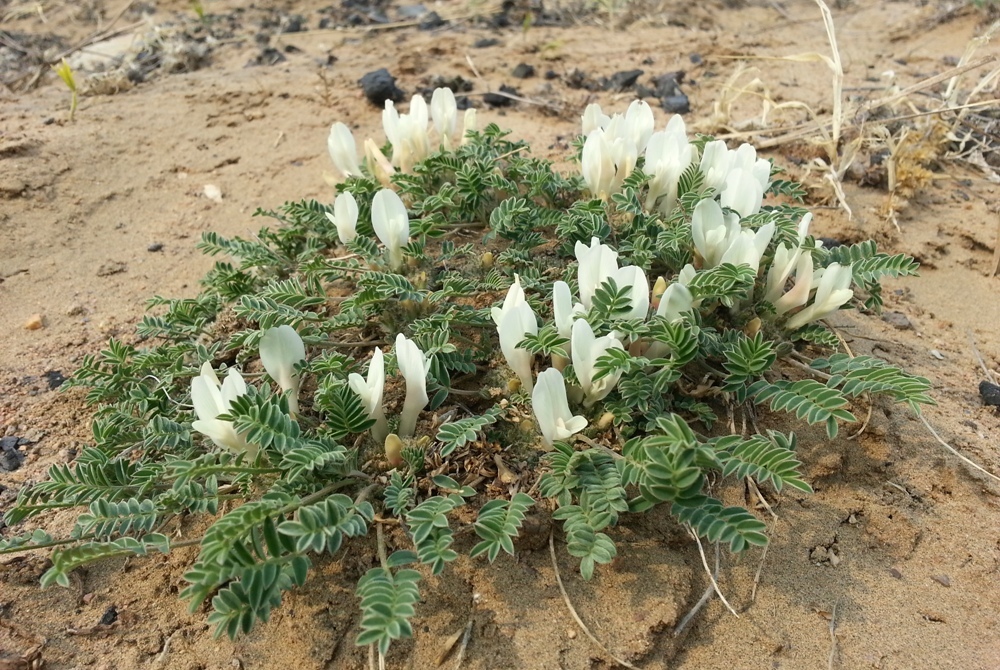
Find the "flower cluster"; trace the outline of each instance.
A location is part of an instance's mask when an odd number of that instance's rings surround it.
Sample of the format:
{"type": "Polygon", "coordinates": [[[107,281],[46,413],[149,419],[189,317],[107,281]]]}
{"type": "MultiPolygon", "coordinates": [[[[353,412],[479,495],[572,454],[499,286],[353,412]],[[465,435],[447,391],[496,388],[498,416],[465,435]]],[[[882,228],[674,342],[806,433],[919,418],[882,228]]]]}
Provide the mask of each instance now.
{"type": "MultiPolygon", "coordinates": [[[[392,148],[391,160],[387,159],[373,139],[367,139],[364,144],[365,162],[370,173],[387,186],[394,171],[410,172],[415,164],[425,159],[436,149],[449,151],[463,142],[468,132],[477,128],[476,109],[466,109],[460,135],[458,121],[458,105],[453,92],[447,88],[438,88],[433,92],[430,106],[419,93],[411,98],[408,112],[400,114],[391,100],[387,100],[382,115],[383,131],[392,148]],[[437,141],[432,141],[432,128],[437,141]]],[[[340,121],[332,125],[328,140],[328,149],[333,163],[344,178],[362,174],[355,140],[349,128],[340,121]]]]}
{"type": "MultiPolygon", "coordinates": [[[[420,412],[429,402],[426,385],[430,369],[430,362],[425,353],[411,340],[399,333],[395,341],[395,350],[397,365],[406,385],[406,393],[397,433],[400,437],[409,437],[413,435],[420,412]]],[[[383,352],[376,348],[369,363],[367,378],[363,378],[360,374],[351,373],[348,379],[350,388],[359,396],[369,417],[375,420],[375,425],[372,429],[372,437],[379,443],[383,443],[390,434],[383,407],[383,397],[386,378],[383,352]]]]}
{"type": "MultiPolygon", "coordinates": [[[[197,419],[192,424],[193,429],[210,438],[217,446],[238,453],[245,453],[250,460],[254,460],[259,452],[259,446],[248,442],[246,433],[238,431],[232,421],[217,418],[229,413],[235,400],[248,393],[248,387],[240,372],[235,368],[229,368],[225,380],[221,382],[210,362],[206,361],[201,368],[200,375],[191,380],[191,397],[197,419]]],[[[304,343],[292,327],[284,325],[266,330],[262,337],[259,350],[261,361],[268,374],[288,397],[290,414],[294,417],[298,410],[298,397],[300,382],[300,375],[296,367],[306,359],[304,343]]]]}
{"type": "Polygon", "coordinates": [[[586,186],[595,197],[606,199],[620,191],[622,184],[635,168],[641,156],[644,161],[644,170],[651,177],[645,205],[647,210],[668,214],[675,206],[679,177],[693,164],[698,163],[704,178],[704,189],[720,195],[722,207],[731,209],[744,217],[757,213],[761,208],[763,197],[770,183],[771,165],[766,159],[758,159],[754,147],[746,143],[731,151],[722,140],[708,142],[700,156],[695,146],[689,142],[683,118],[675,114],[662,131],[654,132],[655,123],[652,111],[643,101],[633,101],[625,114],[605,115],[598,104],[589,104],[582,118],[585,141],[581,157],[581,169],[586,186]]]}
{"type": "MultiPolygon", "coordinates": [[[[401,198],[392,189],[381,189],[373,198],[371,210],[371,223],[377,237],[386,248],[388,267],[394,271],[399,271],[403,265],[403,248],[410,242],[410,223],[406,207],[401,198]]],[[[350,192],[344,191],[337,196],[334,202],[334,211],[325,215],[335,225],[341,242],[346,245],[357,237],[357,226],[359,211],[355,198],[350,192]]]]}

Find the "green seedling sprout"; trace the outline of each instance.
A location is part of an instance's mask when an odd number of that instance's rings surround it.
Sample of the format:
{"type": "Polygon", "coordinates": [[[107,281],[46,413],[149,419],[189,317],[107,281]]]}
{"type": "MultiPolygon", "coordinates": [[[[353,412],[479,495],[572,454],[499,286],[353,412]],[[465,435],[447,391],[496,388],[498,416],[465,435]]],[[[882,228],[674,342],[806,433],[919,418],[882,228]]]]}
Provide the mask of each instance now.
{"type": "Polygon", "coordinates": [[[70,121],[74,120],[75,114],[78,104],[78,89],[73,70],[64,57],[59,64],[51,66],[63,82],[65,83],[71,94],[70,113],[70,121]]]}

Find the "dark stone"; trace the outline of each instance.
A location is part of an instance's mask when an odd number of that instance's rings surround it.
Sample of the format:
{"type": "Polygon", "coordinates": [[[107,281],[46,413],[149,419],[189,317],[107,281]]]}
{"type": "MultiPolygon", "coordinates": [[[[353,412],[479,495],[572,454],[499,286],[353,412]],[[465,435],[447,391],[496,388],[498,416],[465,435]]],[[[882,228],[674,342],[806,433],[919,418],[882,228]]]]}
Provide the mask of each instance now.
{"type": "Polygon", "coordinates": [[[66,377],[59,370],[51,370],[44,373],[49,389],[49,390],[53,390],[61,386],[66,381],[66,377]]]}
{"type": "Polygon", "coordinates": [[[424,16],[418,25],[418,29],[422,31],[427,31],[436,29],[441,27],[447,25],[447,21],[435,12],[431,11],[424,16]]]}
{"type": "Polygon", "coordinates": [[[500,93],[505,93],[512,95],[518,95],[518,91],[511,87],[502,84],[499,89],[500,94],[491,92],[484,95],[483,99],[486,104],[495,107],[505,107],[513,104],[514,100],[500,93]]]}
{"type": "Polygon", "coordinates": [[[369,102],[378,107],[383,107],[387,99],[397,103],[405,97],[404,92],[396,86],[395,79],[386,68],[366,73],[359,82],[365,95],[369,102]]]}
{"type": "Polygon", "coordinates": [[[667,73],[654,78],[652,94],[660,100],[661,107],[669,113],[675,113],[684,114],[690,112],[690,104],[689,100],[680,87],[685,75],[684,71],[676,71],[667,73]]]}
{"type": "Polygon", "coordinates": [[[472,48],[486,48],[494,46],[500,44],[500,40],[495,38],[481,38],[473,43],[472,48]]]}
{"type": "Polygon", "coordinates": [[[891,311],[889,312],[885,312],[882,316],[882,320],[900,330],[912,329],[914,327],[907,316],[900,312],[891,311]]]}
{"type": "Polygon", "coordinates": [[[560,75],[555,71],[550,69],[545,72],[544,77],[547,80],[553,80],[558,79],[560,75]]]}
{"type": "Polygon", "coordinates": [[[663,97],[660,101],[662,109],[667,113],[682,114],[686,114],[690,112],[690,101],[686,95],[682,94],[678,96],[669,96],[663,97]]]}
{"type": "Polygon", "coordinates": [[[325,29],[329,29],[335,27],[335,21],[330,17],[324,17],[320,19],[318,26],[321,30],[325,29]]]}
{"type": "Polygon", "coordinates": [[[115,623],[118,619],[118,612],[115,606],[111,604],[107,609],[102,616],[98,625],[109,626],[115,623]]]}
{"type": "Polygon", "coordinates": [[[701,55],[696,53],[689,54],[689,59],[691,63],[697,65],[702,63],[703,59],[701,55]]]}
{"type": "Polygon", "coordinates": [[[838,247],[843,246],[842,242],[834,238],[826,237],[820,237],[816,238],[823,243],[824,248],[830,249],[838,247]]]}
{"type": "Polygon", "coordinates": [[[535,76],[535,69],[532,65],[524,63],[520,63],[512,70],[512,76],[519,79],[525,79],[535,76]]]}
{"type": "Polygon", "coordinates": [[[273,47],[267,47],[259,52],[252,60],[248,62],[248,66],[272,66],[277,64],[286,60],[285,56],[277,49],[273,47]]]}
{"type": "Polygon", "coordinates": [[[979,385],[979,392],[985,405],[997,407],[1000,406],[1000,386],[987,381],[982,381],[979,385]]]}
{"type": "Polygon", "coordinates": [[[147,252],[159,252],[163,250],[163,243],[153,243],[147,246],[147,252]]]}
{"type": "Polygon", "coordinates": [[[287,22],[281,30],[282,33],[297,33],[307,29],[305,26],[305,18],[301,15],[296,14],[289,16],[287,22]]]}
{"type": "Polygon", "coordinates": [[[20,468],[23,462],[24,456],[17,448],[20,438],[12,436],[0,438],[0,472],[11,472],[20,468]]]}
{"type": "Polygon", "coordinates": [[[645,71],[636,69],[632,70],[618,72],[603,80],[602,85],[602,89],[607,90],[621,92],[634,86],[639,78],[645,71]]]}

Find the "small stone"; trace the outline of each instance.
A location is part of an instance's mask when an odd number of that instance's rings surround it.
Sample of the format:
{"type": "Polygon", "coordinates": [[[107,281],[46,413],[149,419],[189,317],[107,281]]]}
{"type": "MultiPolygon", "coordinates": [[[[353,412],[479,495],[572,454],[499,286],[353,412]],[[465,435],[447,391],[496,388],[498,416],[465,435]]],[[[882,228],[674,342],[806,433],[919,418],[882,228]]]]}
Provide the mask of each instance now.
{"type": "Polygon", "coordinates": [[[206,184],[203,188],[203,193],[205,197],[217,203],[221,203],[223,198],[221,190],[218,186],[211,184],[206,184]]]}
{"type": "Polygon", "coordinates": [[[499,89],[499,93],[486,93],[483,97],[484,102],[489,105],[495,107],[505,107],[510,105],[515,101],[506,95],[501,95],[502,92],[511,95],[518,95],[518,91],[511,87],[502,84],[499,89]]]}
{"type": "Polygon", "coordinates": [[[29,317],[24,324],[24,328],[28,330],[36,330],[40,329],[44,327],[44,320],[42,314],[38,313],[29,317]]]}
{"type": "Polygon", "coordinates": [[[820,563],[828,560],[829,558],[828,552],[826,547],[820,545],[813,548],[810,554],[810,560],[816,563],[820,563]]]}
{"type": "Polygon", "coordinates": [[[936,575],[932,576],[932,579],[940,584],[945,587],[951,587],[949,575],[942,574],[940,575],[936,575]]]}
{"type": "Polygon", "coordinates": [[[306,29],[305,25],[306,21],[303,15],[295,14],[290,16],[289,15],[287,22],[280,31],[282,33],[294,33],[301,32],[306,29]]]}
{"type": "Polygon", "coordinates": [[[567,632],[567,637],[570,639],[576,639],[577,635],[577,631],[573,629],[569,629],[567,632]]]}
{"type": "Polygon", "coordinates": [[[945,360],[945,357],[939,350],[933,349],[928,352],[932,355],[931,356],[939,360],[945,360]]]}
{"type": "Polygon", "coordinates": [[[84,314],[86,310],[83,306],[77,303],[72,305],[68,308],[66,312],[67,316],[79,316],[84,314]]]}
{"type": "Polygon", "coordinates": [[[532,65],[524,63],[520,63],[512,70],[512,76],[519,79],[525,79],[535,76],[535,69],[532,65]]]}
{"type": "Polygon", "coordinates": [[[831,550],[828,553],[828,559],[832,567],[837,567],[842,561],[838,554],[831,550]]]}
{"type": "Polygon", "coordinates": [[[24,461],[24,456],[16,447],[17,439],[13,440],[14,444],[12,446],[10,438],[4,438],[0,443],[0,472],[11,472],[20,468],[24,461]]]}
{"type": "Polygon", "coordinates": [[[359,82],[366,98],[371,104],[383,108],[387,99],[397,103],[405,97],[404,92],[396,86],[395,78],[384,68],[364,74],[359,82]]]}
{"type": "Polygon", "coordinates": [[[903,575],[898,569],[894,568],[890,568],[889,571],[890,574],[893,578],[902,580],[903,576],[903,575]]]}
{"type": "Polygon", "coordinates": [[[153,243],[147,246],[147,252],[159,252],[163,250],[164,245],[158,242],[157,243],[153,243]]]}
{"type": "Polygon", "coordinates": [[[81,599],[85,605],[89,605],[96,595],[94,592],[89,592],[91,593],[84,594],[81,599]]]}
{"type": "Polygon", "coordinates": [[[686,114],[690,112],[690,101],[686,95],[682,94],[681,95],[669,96],[663,97],[660,102],[662,108],[666,113],[681,114],[686,114]]]}
{"type": "Polygon", "coordinates": [[[422,31],[428,31],[436,29],[446,25],[447,21],[442,18],[437,12],[432,11],[423,16],[418,25],[418,29],[422,31]]]}
{"type": "Polygon", "coordinates": [[[47,382],[49,390],[54,390],[62,385],[66,381],[66,377],[59,370],[50,370],[43,373],[43,375],[47,382]]]}
{"type": "Polygon", "coordinates": [[[604,80],[603,85],[604,90],[621,92],[634,86],[638,79],[645,72],[640,69],[629,70],[617,72],[604,80]]]}
{"type": "Polygon", "coordinates": [[[118,620],[118,610],[113,604],[106,609],[99,622],[99,625],[109,626],[118,620]]]}
{"type": "Polygon", "coordinates": [[[892,312],[885,312],[882,317],[882,320],[900,330],[912,329],[914,327],[907,316],[900,312],[890,311],[892,312]]]}
{"type": "Polygon", "coordinates": [[[982,381],[979,385],[979,393],[985,405],[992,406],[1000,406],[1000,386],[987,381],[982,381]]]}
{"type": "Polygon", "coordinates": [[[45,432],[43,430],[36,428],[32,428],[25,431],[23,435],[18,442],[19,445],[39,443],[45,436],[45,432]]]}
{"type": "Polygon", "coordinates": [[[493,38],[481,38],[473,43],[472,47],[477,49],[482,48],[486,48],[495,46],[501,43],[499,39],[493,38]]]}

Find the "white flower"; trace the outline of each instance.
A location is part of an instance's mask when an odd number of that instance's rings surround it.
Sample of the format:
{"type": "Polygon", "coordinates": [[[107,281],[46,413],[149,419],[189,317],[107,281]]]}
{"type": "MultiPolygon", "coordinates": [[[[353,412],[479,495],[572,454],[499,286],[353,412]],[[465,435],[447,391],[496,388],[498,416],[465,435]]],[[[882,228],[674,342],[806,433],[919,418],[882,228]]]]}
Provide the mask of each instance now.
{"type": "Polygon", "coordinates": [[[721,207],[714,199],[707,198],[702,200],[696,205],[692,215],[692,236],[695,247],[704,261],[704,267],[709,268],[719,265],[722,261],[722,257],[732,242],[742,229],[736,217],[725,217],[721,207]]]}
{"type": "Polygon", "coordinates": [[[553,296],[552,300],[553,308],[553,316],[557,331],[560,336],[566,338],[570,337],[573,321],[575,317],[572,300],[572,296],[569,285],[565,282],[561,281],[556,281],[553,285],[553,296]]]}
{"type": "Polygon", "coordinates": [[[733,157],[723,140],[713,140],[704,146],[700,164],[700,170],[704,176],[704,187],[713,189],[717,193],[721,192],[724,185],[731,166],[733,157]]]}
{"type": "Polygon", "coordinates": [[[409,113],[400,115],[395,108],[393,101],[387,99],[383,113],[383,128],[387,138],[393,147],[392,164],[404,172],[408,172],[414,164],[426,158],[430,152],[430,141],[428,131],[428,107],[421,95],[417,94],[411,99],[409,113]]]}
{"type": "Polygon", "coordinates": [[[628,137],[614,137],[608,132],[602,129],[596,129],[589,134],[585,142],[581,156],[581,165],[582,175],[588,188],[595,197],[605,199],[619,191],[623,182],[634,170],[639,152],[634,140],[628,137]]]}
{"type": "Polygon", "coordinates": [[[617,258],[617,252],[610,247],[601,243],[597,237],[592,237],[591,243],[589,247],[578,241],[575,246],[575,252],[578,262],[578,280],[581,302],[585,311],[590,309],[594,293],[606,279],[613,276],[618,271],[617,258]]]}
{"type": "Polygon", "coordinates": [[[266,330],[259,345],[259,354],[266,371],[285,393],[289,393],[289,412],[293,417],[297,414],[300,377],[294,367],[305,360],[305,348],[302,339],[291,326],[283,325],[266,330]]]}
{"type": "Polygon", "coordinates": [[[381,349],[376,348],[369,363],[367,378],[363,378],[360,374],[351,373],[348,378],[349,386],[361,399],[369,418],[374,419],[376,423],[371,430],[373,439],[380,444],[384,443],[389,433],[389,429],[383,406],[383,399],[385,380],[384,358],[381,349]]]}
{"type": "Polygon", "coordinates": [[[736,215],[725,215],[720,205],[713,199],[705,198],[697,204],[692,215],[692,238],[698,252],[704,261],[704,267],[711,268],[726,263],[751,265],[755,272],[759,269],[759,262],[774,233],[775,227],[774,222],[766,224],[756,231],[743,229],[736,215]]]}
{"type": "Polygon", "coordinates": [[[370,173],[385,187],[391,186],[391,177],[395,174],[396,170],[382,152],[373,139],[369,138],[364,143],[366,162],[370,173]]]}
{"type": "Polygon", "coordinates": [[[382,189],[374,196],[372,204],[372,224],[377,237],[387,247],[389,265],[392,270],[397,271],[403,267],[403,247],[409,243],[409,221],[406,208],[402,201],[396,193],[389,189],[382,189]]]}
{"type": "Polygon", "coordinates": [[[411,437],[414,433],[419,413],[427,404],[429,400],[426,389],[426,384],[430,363],[423,351],[413,342],[400,333],[395,339],[395,353],[398,367],[406,382],[406,394],[398,431],[399,437],[411,437]]]}
{"type": "Polygon", "coordinates": [[[630,287],[629,297],[631,308],[629,312],[620,317],[624,319],[640,319],[645,320],[648,314],[650,305],[650,289],[647,278],[641,268],[637,266],[625,266],[617,270],[614,275],[615,282],[619,289],[630,287]]]}
{"type": "Polygon", "coordinates": [[[689,143],[683,118],[679,115],[674,115],[668,123],[666,129],[652,135],[646,148],[644,171],[651,176],[645,208],[651,211],[655,206],[661,213],[670,214],[676,202],[678,182],[681,175],[696,158],[695,148],[689,143]]]}
{"type": "Polygon", "coordinates": [[[527,302],[520,302],[505,312],[498,326],[498,331],[501,350],[509,365],[518,377],[523,388],[529,392],[533,389],[532,368],[532,353],[517,346],[528,334],[537,335],[538,331],[536,316],[527,302]]]}
{"type": "Polygon", "coordinates": [[[328,150],[335,166],[344,177],[357,176],[361,175],[355,141],[351,131],[342,121],[332,124],[328,139],[328,150]]]}
{"type": "Polygon", "coordinates": [[[519,280],[519,275],[515,274],[515,281],[509,288],[501,308],[493,307],[491,310],[491,316],[495,324],[499,327],[505,314],[518,305],[526,302],[525,294],[519,280]]]}
{"type": "Polygon", "coordinates": [[[729,263],[735,265],[745,264],[750,266],[756,273],[759,269],[760,261],[775,231],[775,224],[771,222],[762,226],[755,232],[751,230],[742,230],[732,238],[730,245],[722,256],[721,263],[729,263]]]}
{"type": "Polygon", "coordinates": [[[192,379],[191,388],[192,403],[198,419],[191,424],[193,429],[209,437],[218,446],[239,453],[246,453],[250,460],[255,459],[258,452],[258,447],[247,442],[244,434],[237,432],[232,422],[217,419],[218,416],[229,412],[233,400],[247,393],[247,386],[239,372],[234,368],[230,368],[224,383],[220,382],[210,363],[206,361],[202,366],[200,375],[192,379]]]}
{"type": "Polygon", "coordinates": [[[533,410],[545,443],[550,448],[555,441],[566,440],[587,427],[587,420],[581,416],[574,416],[569,408],[564,380],[561,373],[552,367],[540,373],[532,394],[532,402],[533,410]]]}
{"type": "Polygon", "coordinates": [[[665,317],[670,322],[674,322],[680,319],[683,313],[691,310],[695,307],[693,297],[687,286],[678,282],[669,285],[660,298],[660,301],[656,311],[657,316],[665,317]]]}
{"type": "Polygon", "coordinates": [[[804,309],[792,316],[786,324],[787,330],[795,330],[813,321],[825,318],[836,311],[853,297],[853,291],[850,287],[853,276],[852,266],[842,266],[838,263],[833,263],[829,266],[815,273],[812,282],[818,282],[816,292],[812,303],[804,309]]]}
{"type": "Polygon", "coordinates": [[[620,372],[612,375],[607,375],[594,382],[595,364],[598,358],[610,349],[624,349],[622,343],[615,337],[608,335],[597,338],[588,322],[584,319],[578,319],[572,325],[572,356],[573,368],[584,392],[584,406],[589,407],[605,397],[613,390],[620,377],[620,372]]]}
{"type": "Polygon", "coordinates": [[[603,113],[599,104],[595,103],[591,103],[586,108],[582,118],[582,135],[589,136],[591,132],[599,128],[603,129],[610,123],[611,118],[603,113]]]}
{"type": "Polygon", "coordinates": [[[811,253],[807,251],[799,256],[794,270],[795,278],[795,283],[792,289],[772,301],[775,307],[777,315],[782,315],[792,310],[807,304],[811,293],[814,271],[814,266],[811,253]]]}
{"type": "Polygon", "coordinates": [[[758,212],[762,204],[764,190],[754,175],[748,170],[741,168],[737,168],[730,171],[727,176],[725,186],[721,196],[721,205],[739,213],[741,217],[749,216],[758,212]]]}
{"type": "Polygon", "coordinates": [[[457,129],[457,105],[454,93],[448,88],[438,88],[433,91],[430,108],[431,116],[441,144],[444,150],[448,151],[454,146],[457,129]]]}
{"type": "Polygon", "coordinates": [[[465,111],[463,121],[463,127],[461,144],[464,145],[468,142],[468,133],[471,131],[475,131],[478,129],[477,122],[477,114],[476,109],[470,107],[465,111]]]}
{"type": "Polygon", "coordinates": [[[356,229],[359,211],[357,203],[353,195],[349,192],[343,192],[334,199],[334,213],[326,213],[327,218],[336,226],[339,240],[345,245],[354,239],[358,233],[356,229]]]}
{"type": "Polygon", "coordinates": [[[798,227],[798,245],[793,249],[784,244],[778,246],[767,276],[765,299],[774,305],[782,293],[786,282],[791,275],[803,251],[802,246],[808,234],[808,230],[812,219],[812,213],[807,213],[803,218],[798,227]]]}

